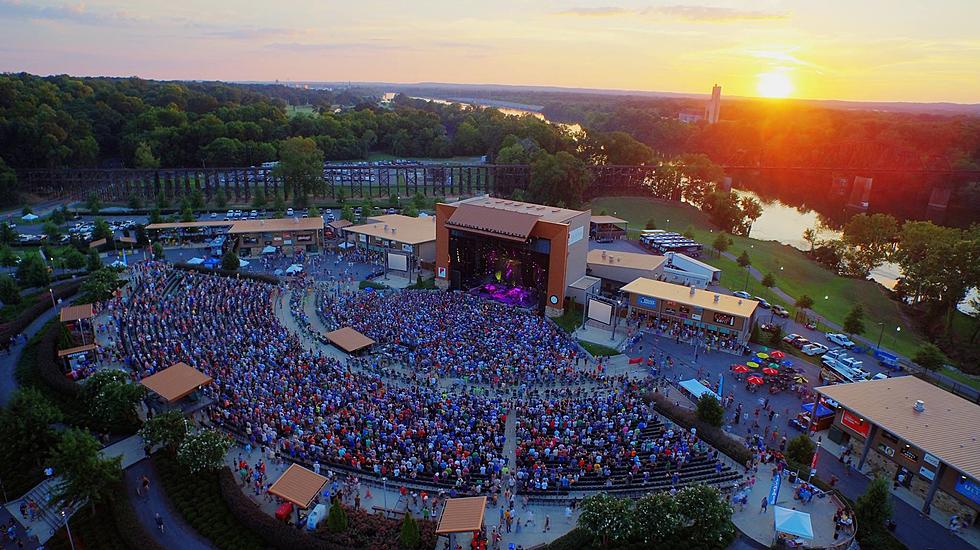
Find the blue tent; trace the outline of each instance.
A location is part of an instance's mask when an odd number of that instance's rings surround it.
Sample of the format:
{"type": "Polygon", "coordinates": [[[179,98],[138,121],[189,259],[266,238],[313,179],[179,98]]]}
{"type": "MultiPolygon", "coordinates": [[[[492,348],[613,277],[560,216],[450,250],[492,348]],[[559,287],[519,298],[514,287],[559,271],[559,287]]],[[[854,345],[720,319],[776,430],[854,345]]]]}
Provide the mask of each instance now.
{"type": "MultiPolygon", "coordinates": [[[[819,418],[835,414],[833,410],[827,407],[821,402],[817,408],[816,418],[819,418]]],[[[812,403],[807,403],[802,405],[802,410],[808,413],[812,413],[814,404],[812,403]]]]}
{"type": "Polygon", "coordinates": [[[814,537],[810,514],[778,506],[774,506],[774,525],[776,531],[793,535],[808,539],[813,539],[814,537]]]}

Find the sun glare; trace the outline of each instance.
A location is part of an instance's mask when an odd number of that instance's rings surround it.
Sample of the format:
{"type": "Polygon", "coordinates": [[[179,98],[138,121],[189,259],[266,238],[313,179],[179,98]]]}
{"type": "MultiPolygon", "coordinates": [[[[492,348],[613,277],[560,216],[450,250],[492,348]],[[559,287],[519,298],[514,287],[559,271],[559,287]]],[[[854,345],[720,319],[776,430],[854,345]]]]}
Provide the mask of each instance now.
{"type": "Polygon", "coordinates": [[[758,75],[757,90],[760,96],[771,98],[784,98],[789,96],[793,91],[793,85],[788,75],[783,72],[767,72],[758,75]]]}

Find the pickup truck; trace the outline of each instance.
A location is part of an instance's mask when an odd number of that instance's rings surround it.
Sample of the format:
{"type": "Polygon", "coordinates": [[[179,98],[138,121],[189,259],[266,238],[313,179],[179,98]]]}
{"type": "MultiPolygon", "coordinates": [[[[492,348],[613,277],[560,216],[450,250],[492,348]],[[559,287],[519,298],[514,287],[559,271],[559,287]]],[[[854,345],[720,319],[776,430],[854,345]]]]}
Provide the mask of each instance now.
{"type": "Polygon", "coordinates": [[[820,355],[829,351],[829,348],[821,344],[812,342],[801,347],[801,351],[806,354],[810,356],[820,355]]]}
{"type": "Polygon", "coordinates": [[[838,333],[832,333],[828,332],[825,336],[829,341],[833,343],[841,346],[848,349],[853,349],[856,345],[846,334],[838,333]]]}
{"type": "Polygon", "coordinates": [[[772,312],[781,317],[785,318],[789,318],[789,312],[783,307],[779,305],[772,305],[772,312]]]}

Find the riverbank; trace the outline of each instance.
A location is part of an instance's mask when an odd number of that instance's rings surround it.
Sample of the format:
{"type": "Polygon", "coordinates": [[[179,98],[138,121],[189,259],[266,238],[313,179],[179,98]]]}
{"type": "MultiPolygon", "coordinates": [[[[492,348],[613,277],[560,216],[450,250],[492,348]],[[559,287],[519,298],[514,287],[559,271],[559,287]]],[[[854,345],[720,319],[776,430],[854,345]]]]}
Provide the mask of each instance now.
{"type": "MultiPolygon", "coordinates": [[[[865,310],[867,331],[864,336],[875,341],[883,328],[881,346],[908,357],[914,355],[925,339],[911,319],[906,317],[899,303],[890,299],[887,290],[875,282],[841,277],[812,261],[800,251],[790,246],[773,241],[763,241],[745,237],[731,236],[733,242],[727,252],[735,256],[747,251],[754,268],[763,274],[772,273],[778,288],[794,298],[805,294],[814,299],[813,313],[840,325],[854,304],[860,303],[865,310]]],[[[609,214],[628,220],[631,230],[641,230],[650,218],[657,224],[657,228],[680,232],[690,229],[696,239],[709,248],[718,234],[706,215],[692,206],[680,203],[659,201],[648,197],[604,197],[592,200],[591,207],[595,213],[605,210],[609,214]]],[[[722,286],[738,290],[747,284],[748,292],[787,306],[793,306],[781,300],[734,262],[724,257],[714,258],[708,253],[702,260],[723,270],[722,286]]],[[[961,314],[956,315],[964,317],[961,322],[975,322],[961,314]]],[[[975,387],[978,380],[969,379],[975,387]]]]}

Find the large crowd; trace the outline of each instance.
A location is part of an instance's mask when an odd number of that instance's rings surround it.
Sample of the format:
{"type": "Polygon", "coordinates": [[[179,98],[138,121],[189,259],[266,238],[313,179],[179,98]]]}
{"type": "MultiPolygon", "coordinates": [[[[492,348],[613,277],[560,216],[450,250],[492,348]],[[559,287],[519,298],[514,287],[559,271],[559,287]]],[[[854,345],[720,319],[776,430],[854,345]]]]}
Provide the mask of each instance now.
{"type": "Polygon", "coordinates": [[[317,312],[326,327],[332,329],[349,326],[381,343],[399,345],[406,350],[404,359],[410,368],[472,383],[498,385],[575,383],[581,379],[584,360],[573,341],[552,323],[528,311],[463,293],[418,290],[395,292],[363,292],[343,294],[320,293],[317,312]]]}

